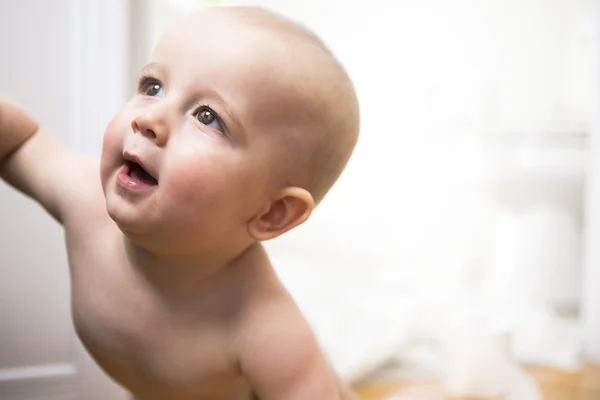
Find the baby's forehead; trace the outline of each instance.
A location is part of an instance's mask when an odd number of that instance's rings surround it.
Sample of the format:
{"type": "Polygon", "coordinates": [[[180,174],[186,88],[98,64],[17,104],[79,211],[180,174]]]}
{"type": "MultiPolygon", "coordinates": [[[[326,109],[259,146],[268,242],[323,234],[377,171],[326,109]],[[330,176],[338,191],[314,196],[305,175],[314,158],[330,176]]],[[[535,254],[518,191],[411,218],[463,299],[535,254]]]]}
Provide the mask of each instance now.
{"type": "Polygon", "coordinates": [[[157,48],[165,47],[180,52],[193,50],[203,52],[205,56],[210,56],[205,52],[210,52],[247,49],[249,53],[253,53],[266,60],[271,56],[276,58],[282,63],[286,60],[285,56],[293,58],[294,54],[303,54],[304,58],[308,55],[304,50],[309,49],[323,51],[325,46],[311,33],[295,23],[284,18],[259,9],[249,9],[242,7],[218,7],[198,12],[190,13],[171,26],[162,36],[157,48]]]}
{"type": "Polygon", "coordinates": [[[274,40],[272,34],[235,21],[231,18],[225,18],[218,14],[213,17],[211,13],[202,13],[182,20],[166,31],[159,41],[152,56],[151,61],[165,64],[173,68],[182,67],[188,75],[205,75],[210,71],[215,77],[219,75],[232,77],[237,72],[240,78],[251,79],[265,73],[285,72],[290,67],[285,61],[284,53],[286,49],[279,40],[274,40]],[[252,74],[243,74],[247,71],[252,74]]]}
{"type": "Polygon", "coordinates": [[[174,23],[164,32],[159,42],[159,46],[163,44],[178,47],[192,47],[203,44],[209,48],[213,45],[226,46],[235,46],[239,43],[252,40],[256,44],[274,44],[270,37],[277,34],[269,26],[253,24],[233,12],[228,12],[217,9],[210,9],[200,12],[190,13],[174,23]]]}
{"type": "Polygon", "coordinates": [[[286,118],[299,107],[306,108],[305,102],[316,103],[316,99],[307,99],[307,91],[320,80],[311,65],[311,53],[319,50],[298,42],[295,47],[289,43],[300,40],[292,35],[279,35],[274,31],[241,21],[239,17],[213,12],[203,12],[185,18],[170,28],[162,37],[152,58],[155,62],[166,64],[172,74],[178,74],[177,79],[187,79],[201,84],[214,85],[223,97],[229,97],[234,102],[246,109],[258,107],[263,118],[272,120],[274,115],[286,118]]]}

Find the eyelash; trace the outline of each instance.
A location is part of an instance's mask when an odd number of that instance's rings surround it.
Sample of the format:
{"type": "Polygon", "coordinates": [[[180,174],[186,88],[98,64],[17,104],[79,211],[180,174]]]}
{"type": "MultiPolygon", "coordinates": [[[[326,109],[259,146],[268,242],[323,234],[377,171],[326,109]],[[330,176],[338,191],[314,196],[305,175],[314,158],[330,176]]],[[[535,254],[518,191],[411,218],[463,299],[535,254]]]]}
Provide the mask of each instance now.
{"type": "MultiPolygon", "coordinates": [[[[150,85],[157,84],[161,86],[164,90],[163,84],[157,79],[150,76],[140,76],[137,83],[138,93],[145,95],[145,91],[147,90],[150,85]]],[[[226,124],[224,122],[220,117],[216,111],[207,104],[202,104],[196,108],[192,114],[194,117],[203,110],[207,110],[211,112],[214,116],[223,130],[223,133],[226,134],[227,130],[226,124]]]]}

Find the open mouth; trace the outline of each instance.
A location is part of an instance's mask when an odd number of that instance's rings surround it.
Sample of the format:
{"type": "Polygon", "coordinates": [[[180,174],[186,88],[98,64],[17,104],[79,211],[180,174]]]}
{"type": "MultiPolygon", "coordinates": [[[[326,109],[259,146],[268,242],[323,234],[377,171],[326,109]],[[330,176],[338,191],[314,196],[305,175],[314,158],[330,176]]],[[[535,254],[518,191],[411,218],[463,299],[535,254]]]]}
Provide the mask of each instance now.
{"type": "Polygon", "coordinates": [[[133,180],[146,185],[157,185],[158,183],[156,179],[151,175],[139,164],[133,161],[125,160],[125,165],[127,169],[127,175],[133,180]]]}
{"type": "Polygon", "coordinates": [[[159,185],[157,179],[155,178],[143,168],[141,164],[131,160],[124,160],[124,164],[118,175],[118,179],[121,184],[122,185],[131,189],[141,189],[159,185]]]}

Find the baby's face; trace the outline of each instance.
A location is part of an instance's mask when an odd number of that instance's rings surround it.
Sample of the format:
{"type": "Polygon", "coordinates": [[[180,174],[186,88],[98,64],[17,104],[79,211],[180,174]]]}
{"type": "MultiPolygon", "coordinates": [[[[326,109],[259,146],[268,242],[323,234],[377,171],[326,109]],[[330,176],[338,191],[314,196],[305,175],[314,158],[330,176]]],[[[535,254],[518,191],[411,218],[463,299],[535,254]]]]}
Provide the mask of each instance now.
{"type": "Polygon", "coordinates": [[[285,69],[284,47],[266,33],[221,16],[202,18],[195,23],[187,22],[170,30],[163,36],[149,62],[141,71],[137,92],[108,125],[104,140],[101,169],[101,176],[108,212],[124,231],[133,237],[142,238],[156,251],[175,255],[210,249],[230,250],[247,245],[246,223],[265,207],[276,189],[270,171],[273,167],[273,135],[284,126],[287,116],[292,114],[296,105],[286,97],[285,89],[294,86],[294,76],[279,72],[285,69]]]}

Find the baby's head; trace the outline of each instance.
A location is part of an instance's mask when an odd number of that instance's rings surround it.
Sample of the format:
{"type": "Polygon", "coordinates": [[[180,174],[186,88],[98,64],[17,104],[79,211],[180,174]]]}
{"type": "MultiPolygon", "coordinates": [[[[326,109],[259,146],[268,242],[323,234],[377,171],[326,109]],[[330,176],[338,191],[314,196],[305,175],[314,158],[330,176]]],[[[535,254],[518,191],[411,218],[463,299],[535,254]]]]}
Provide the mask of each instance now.
{"type": "Polygon", "coordinates": [[[357,99],[348,75],[319,39],[298,25],[260,8],[210,8],[186,16],[162,36],[149,62],[141,71],[137,92],[107,127],[104,141],[101,171],[108,212],[126,234],[148,249],[168,257],[190,256],[210,253],[219,258],[237,254],[254,242],[271,239],[304,222],[341,173],[357,141],[359,123],[357,99]]]}

